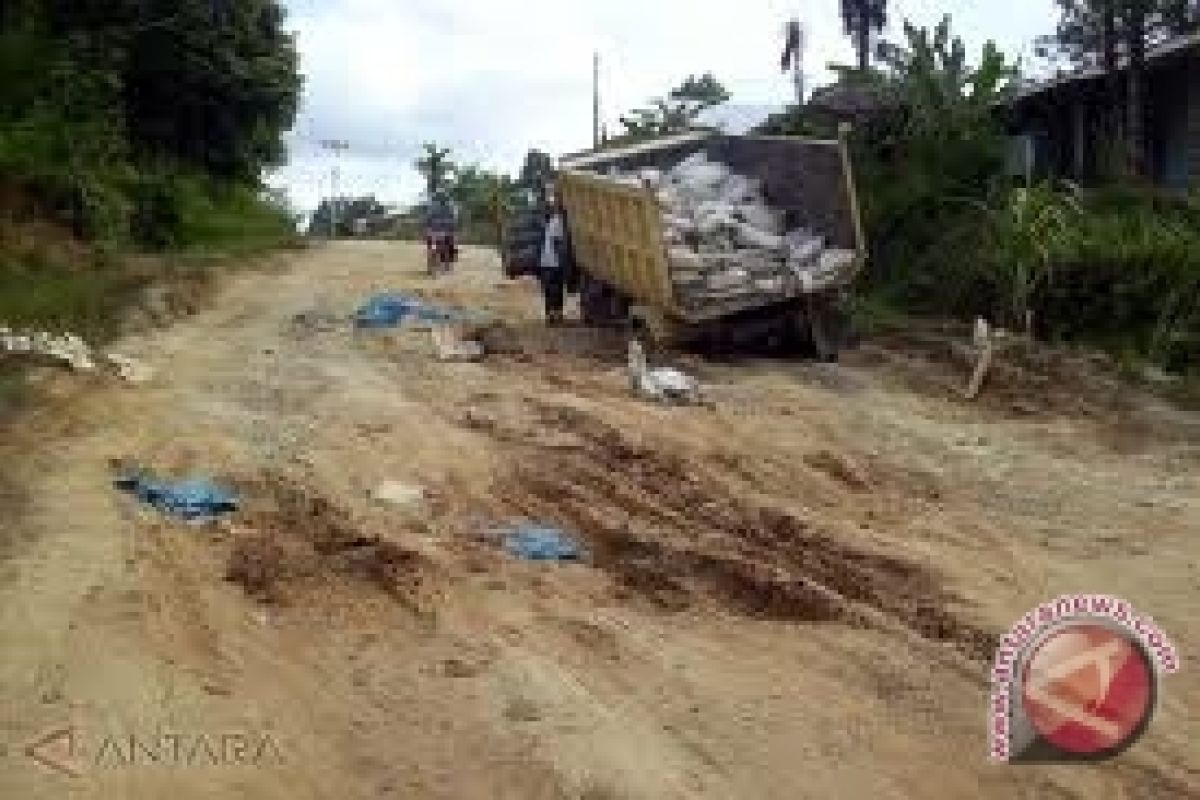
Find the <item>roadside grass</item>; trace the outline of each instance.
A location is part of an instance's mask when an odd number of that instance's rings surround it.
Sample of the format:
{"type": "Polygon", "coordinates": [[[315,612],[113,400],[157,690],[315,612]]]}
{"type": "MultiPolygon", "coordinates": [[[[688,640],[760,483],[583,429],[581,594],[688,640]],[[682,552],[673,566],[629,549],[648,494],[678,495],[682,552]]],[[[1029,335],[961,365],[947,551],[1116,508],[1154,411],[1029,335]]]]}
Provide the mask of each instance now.
{"type": "MultiPolygon", "coordinates": [[[[280,216],[249,194],[242,197],[228,195],[219,202],[196,201],[185,211],[178,241],[157,253],[139,253],[106,244],[81,242],[57,225],[26,219],[18,222],[13,214],[0,219],[0,325],[16,330],[42,330],[56,333],[73,332],[95,347],[105,344],[120,334],[129,313],[144,303],[149,287],[161,285],[186,298],[202,294],[215,277],[285,248],[303,246],[298,236],[280,222],[280,216]]],[[[0,419],[19,408],[26,398],[29,363],[0,354],[0,419]]]]}

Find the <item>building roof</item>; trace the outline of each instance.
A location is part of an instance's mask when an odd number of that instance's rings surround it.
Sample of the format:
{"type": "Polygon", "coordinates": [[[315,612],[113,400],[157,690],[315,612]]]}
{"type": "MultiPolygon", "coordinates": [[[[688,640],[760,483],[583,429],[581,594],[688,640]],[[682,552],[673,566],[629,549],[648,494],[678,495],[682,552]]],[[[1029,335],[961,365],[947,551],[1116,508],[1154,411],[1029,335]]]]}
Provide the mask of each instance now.
{"type": "MultiPolygon", "coordinates": [[[[1105,73],[1102,67],[1089,67],[1068,73],[1062,73],[1047,80],[1024,87],[1016,93],[1012,102],[1016,102],[1050,92],[1068,85],[1100,79],[1104,77],[1105,73]]],[[[1147,63],[1152,65],[1164,59],[1191,50],[1200,50],[1200,31],[1191,34],[1175,37],[1149,49],[1146,55],[1147,63]]],[[[1123,69],[1128,68],[1128,60],[1124,58],[1118,68],[1123,69]]]]}
{"type": "Polygon", "coordinates": [[[572,169],[585,169],[590,166],[612,160],[619,160],[626,157],[701,141],[713,135],[711,131],[701,130],[682,133],[653,139],[621,147],[587,151],[561,156],[559,163],[561,167],[572,169]]]}
{"type": "Polygon", "coordinates": [[[736,104],[727,102],[703,110],[696,116],[695,123],[696,127],[712,128],[731,135],[746,135],[761,125],[773,114],[786,110],[783,106],[736,104]]]}

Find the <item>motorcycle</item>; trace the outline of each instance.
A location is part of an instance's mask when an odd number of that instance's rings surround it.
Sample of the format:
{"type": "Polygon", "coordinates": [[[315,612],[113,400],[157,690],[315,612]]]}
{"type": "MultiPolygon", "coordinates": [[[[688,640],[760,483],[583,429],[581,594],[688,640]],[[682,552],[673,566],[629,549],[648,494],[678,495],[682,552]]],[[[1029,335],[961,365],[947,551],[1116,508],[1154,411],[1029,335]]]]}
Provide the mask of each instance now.
{"type": "Polygon", "coordinates": [[[458,253],[453,234],[447,233],[432,233],[427,236],[427,266],[430,277],[436,277],[441,274],[448,274],[456,260],[458,253]]]}

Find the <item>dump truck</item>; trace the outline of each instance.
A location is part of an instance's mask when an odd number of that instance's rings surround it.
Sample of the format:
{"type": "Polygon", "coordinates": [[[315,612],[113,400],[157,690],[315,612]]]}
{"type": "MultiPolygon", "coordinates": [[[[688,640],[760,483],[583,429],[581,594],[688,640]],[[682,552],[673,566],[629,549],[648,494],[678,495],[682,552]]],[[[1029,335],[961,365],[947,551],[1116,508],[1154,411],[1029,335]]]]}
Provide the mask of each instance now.
{"type": "Polygon", "coordinates": [[[560,163],[555,188],[564,205],[579,279],[580,304],[585,322],[604,325],[633,319],[655,339],[671,341],[715,340],[734,344],[765,336],[800,336],[824,361],[836,358],[842,330],[840,307],[847,288],[866,262],[864,235],[845,132],[837,140],[812,140],[787,137],[739,136],[697,131],[618,149],[565,157],[560,163]],[[783,216],[787,227],[802,227],[818,235],[831,246],[849,255],[833,280],[814,287],[800,280],[787,281],[772,296],[697,305],[682,302],[672,276],[662,210],[654,190],[611,179],[613,174],[634,174],[641,169],[668,170],[699,152],[737,174],[760,182],[764,201],[783,216]]]}

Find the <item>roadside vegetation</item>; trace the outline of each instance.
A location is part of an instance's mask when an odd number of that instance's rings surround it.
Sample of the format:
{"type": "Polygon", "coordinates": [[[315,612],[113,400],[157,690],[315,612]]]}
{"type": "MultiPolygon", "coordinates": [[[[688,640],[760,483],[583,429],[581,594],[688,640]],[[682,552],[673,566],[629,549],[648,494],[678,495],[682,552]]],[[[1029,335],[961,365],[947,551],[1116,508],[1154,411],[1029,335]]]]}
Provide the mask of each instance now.
{"type": "MultiPolygon", "coordinates": [[[[1085,188],[1045,178],[1023,176],[1009,165],[1009,142],[999,110],[1020,84],[1019,69],[990,44],[972,58],[947,19],[931,30],[905,25],[902,43],[879,42],[868,68],[839,68],[838,84],[817,91],[817,101],[775,116],[762,128],[767,133],[829,136],[837,126],[828,106],[852,107],[859,113],[852,138],[872,256],[864,296],[858,303],[867,324],[885,325],[908,315],[988,319],[1011,330],[1056,343],[1084,343],[1106,349],[1126,365],[1146,364],[1195,378],[1200,370],[1200,198],[1152,188],[1143,177],[1145,143],[1137,139],[1139,106],[1118,109],[1123,119],[1106,131],[1107,148],[1118,156],[1102,184],[1085,188]]],[[[1059,33],[1043,42],[1044,48],[1056,44],[1073,63],[1104,63],[1106,48],[1132,49],[1118,37],[1154,37],[1192,29],[1196,22],[1145,11],[1155,4],[1119,4],[1114,44],[1103,37],[1101,3],[1064,3],[1059,33]],[[1133,19],[1139,8],[1149,17],[1133,19]]]]}
{"type": "Polygon", "coordinates": [[[282,135],[295,117],[301,81],[293,41],[283,29],[283,10],[275,0],[116,0],[103,3],[53,3],[46,0],[1,0],[0,5],[0,325],[74,331],[99,340],[115,332],[120,311],[155,281],[196,275],[225,256],[247,256],[287,244],[295,232],[286,207],[262,187],[260,175],[285,157],[282,135]]]}

